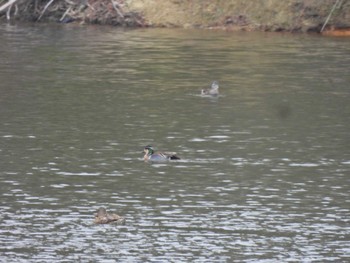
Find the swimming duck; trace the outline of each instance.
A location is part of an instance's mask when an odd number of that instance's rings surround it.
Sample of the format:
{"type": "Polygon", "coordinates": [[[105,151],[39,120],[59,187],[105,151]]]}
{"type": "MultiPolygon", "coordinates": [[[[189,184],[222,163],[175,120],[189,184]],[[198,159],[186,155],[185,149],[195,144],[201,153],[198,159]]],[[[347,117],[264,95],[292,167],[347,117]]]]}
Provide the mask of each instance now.
{"type": "Polygon", "coordinates": [[[109,223],[124,224],[126,219],[116,214],[108,214],[105,208],[102,207],[98,209],[96,214],[95,215],[94,223],[97,224],[107,224],[109,223]]]}
{"type": "Polygon", "coordinates": [[[147,145],[144,149],[144,160],[147,161],[161,162],[171,160],[178,160],[180,159],[176,154],[175,152],[155,152],[152,146],[151,145],[147,145]]]}
{"type": "Polygon", "coordinates": [[[204,89],[201,90],[201,95],[206,95],[217,96],[219,93],[219,85],[217,81],[213,81],[210,88],[204,89]]]}

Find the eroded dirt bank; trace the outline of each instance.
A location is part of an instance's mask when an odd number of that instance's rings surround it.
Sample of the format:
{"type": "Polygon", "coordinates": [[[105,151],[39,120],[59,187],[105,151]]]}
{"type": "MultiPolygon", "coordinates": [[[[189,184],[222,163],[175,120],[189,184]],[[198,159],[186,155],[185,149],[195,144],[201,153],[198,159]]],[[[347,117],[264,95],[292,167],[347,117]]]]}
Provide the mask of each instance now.
{"type": "Polygon", "coordinates": [[[271,0],[257,1],[235,0],[1,0],[0,5],[0,18],[4,21],[35,21],[68,23],[69,22],[80,23],[103,24],[121,26],[144,27],[191,27],[232,30],[261,31],[313,32],[319,32],[328,19],[325,29],[336,28],[350,28],[350,0],[344,0],[271,0]]]}

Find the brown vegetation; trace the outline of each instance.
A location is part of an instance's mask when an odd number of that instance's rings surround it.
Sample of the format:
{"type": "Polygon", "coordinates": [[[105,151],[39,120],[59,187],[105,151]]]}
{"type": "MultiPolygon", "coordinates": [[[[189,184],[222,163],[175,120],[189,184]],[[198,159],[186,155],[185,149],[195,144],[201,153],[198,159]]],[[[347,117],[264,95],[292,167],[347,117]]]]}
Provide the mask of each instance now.
{"type": "Polygon", "coordinates": [[[350,0],[330,0],[326,1],[312,0],[271,0],[257,1],[235,0],[134,0],[0,0],[0,18],[11,20],[34,21],[53,21],[65,23],[70,22],[101,24],[140,27],[146,26],[163,27],[189,27],[234,30],[241,30],[250,31],[254,30],[265,31],[310,32],[330,31],[330,28],[350,28],[350,0]]]}
{"type": "Polygon", "coordinates": [[[145,26],[145,22],[140,14],[129,10],[124,0],[45,0],[10,0],[5,4],[0,7],[0,13],[6,11],[6,17],[8,20],[12,19],[24,21],[39,21],[68,23],[73,21],[81,23],[102,24],[121,26],[145,26]]]}

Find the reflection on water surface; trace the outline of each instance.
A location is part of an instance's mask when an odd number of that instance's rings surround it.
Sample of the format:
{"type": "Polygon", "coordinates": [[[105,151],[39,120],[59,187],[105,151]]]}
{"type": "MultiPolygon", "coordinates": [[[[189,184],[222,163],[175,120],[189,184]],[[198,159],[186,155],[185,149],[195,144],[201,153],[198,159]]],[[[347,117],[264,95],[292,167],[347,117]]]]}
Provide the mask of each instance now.
{"type": "Polygon", "coordinates": [[[350,252],[348,243],[349,227],[349,112],[348,68],[350,64],[348,40],[299,35],[286,35],[157,29],[128,31],[105,27],[51,26],[46,25],[26,26],[5,25],[0,31],[0,50],[3,58],[0,67],[0,142],[1,165],[0,176],[2,197],[0,229],[0,252],[5,261],[93,261],[208,262],[291,262],[296,261],[319,262],[332,261],[345,262],[350,252]],[[150,143],[160,150],[177,151],[183,160],[164,164],[147,164],[142,161],[142,148],[150,143]],[[127,224],[123,226],[93,224],[94,213],[101,205],[125,217],[127,224]],[[212,80],[219,80],[221,96],[214,98],[199,97],[201,88],[209,86],[212,80]]]}

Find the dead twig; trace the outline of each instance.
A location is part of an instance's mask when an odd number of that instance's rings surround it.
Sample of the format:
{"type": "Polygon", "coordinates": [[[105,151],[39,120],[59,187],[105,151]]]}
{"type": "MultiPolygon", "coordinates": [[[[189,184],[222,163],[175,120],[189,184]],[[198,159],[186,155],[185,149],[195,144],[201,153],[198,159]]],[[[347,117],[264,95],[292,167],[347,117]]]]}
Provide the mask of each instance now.
{"type": "Polygon", "coordinates": [[[55,0],[50,0],[45,6],[42,12],[37,20],[38,21],[39,21],[47,9],[54,1],[55,0]]]}
{"type": "Polygon", "coordinates": [[[322,34],[322,32],[327,24],[330,18],[336,7],[340,8],[338,7],[340,7],[343,0],[337,0],[333,6],[327,18],[320,31],[322,34]]]}
{"type": "Polygon", "coordinates": [[[71,11],[72,7],[71,6],[67,8],[67,9],[60,19],[60,22],[62,22],[67,14],[71,11]]]}
{"type": "Polygon", "coordinates": [[[14,3],[18,1],[19,0],[9,0],[8,2],[0,7],[0,12],[4,11],[5,10],[9,7],[11,8],[11,7],[14,3]]]}
{"type": "Polygon", "coordinates": [[[70,5],[75,5],[75,3],[71,1],[67,0],[64,1],[70,5]]]}
{"type": "Polygon", "coordinates": [[[15,2],[11,4],[8,8],[6,14],[6,19],[9,20],[11,19],[11,11],[14,4],[15,9],[14,14],[14,16],[17,16],[18,12],[18,7],[16,3],[15,2]]]}
{"type": "Polygon", "coordinates": [[[10,20],[10,14],[12,7],[12,6],[11,4],[7,10],[6,15],[7,20],[10,20]]]}
{"type": "Polygon", "coordinates": [[[17,16],[18,12],[19,8],[18,10],[18,6],[19,5],[15,4],[15,9],[14,16],[17,16]]]}
{"type": "Polygon", "coordinates": [[[119,4],[113,0],[111,0],[111,2],[113,6],[113,7],[121,18],[124,18],[124,16],[122,12],[120,10],[119,4]]]}

